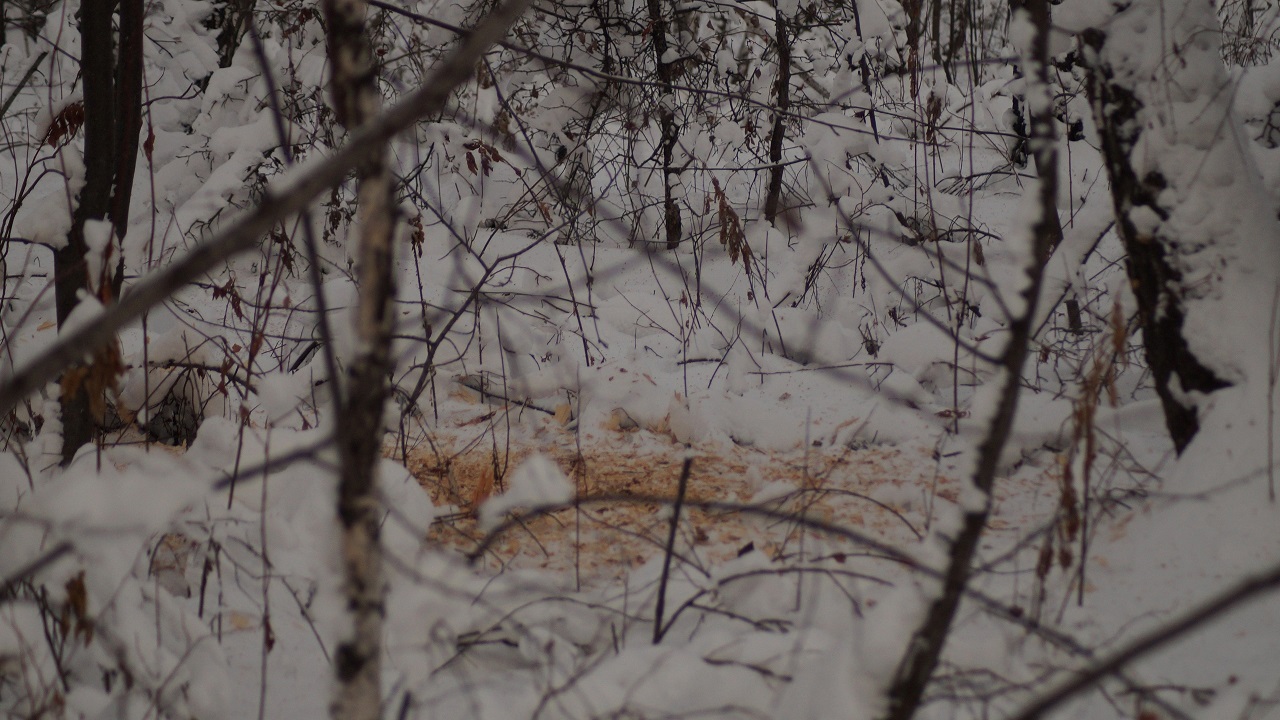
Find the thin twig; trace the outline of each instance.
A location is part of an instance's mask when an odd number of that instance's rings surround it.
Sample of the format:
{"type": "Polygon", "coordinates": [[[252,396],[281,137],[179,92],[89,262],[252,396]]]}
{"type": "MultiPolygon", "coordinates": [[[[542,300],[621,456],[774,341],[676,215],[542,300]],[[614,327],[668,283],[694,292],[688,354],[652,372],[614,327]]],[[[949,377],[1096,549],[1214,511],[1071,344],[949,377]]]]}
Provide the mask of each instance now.
{"type": "Polygon", "coordinates": [[[672,506],[672,513],[657,597],[654,624],[653,641],[655,645],[660,643],[666,630],[663,625],[666,595],[681,511],[685,500],[693,459],[691,455],[685,457],[678,484],[676,497],[672,506]]]}
{"type": "Polygon", "coordinates": [[[41,52],[24,74],[9,97],[0,108],[0,117],[3,117],[8,111],[12,104],[28,82],[40,64],[49,53],[47,50],[41,52]]]}

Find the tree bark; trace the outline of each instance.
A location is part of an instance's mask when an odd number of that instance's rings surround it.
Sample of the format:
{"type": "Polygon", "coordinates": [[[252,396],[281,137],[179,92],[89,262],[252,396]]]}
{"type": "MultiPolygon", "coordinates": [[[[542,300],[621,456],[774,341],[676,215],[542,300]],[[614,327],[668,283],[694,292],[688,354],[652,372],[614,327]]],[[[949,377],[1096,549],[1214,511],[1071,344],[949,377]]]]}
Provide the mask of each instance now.
{"type": "MultiPolygon", "coordinates": [[[[393,240],[396,209],[385,144],[367,157],[356,169],[358,188],[359,247],[357,251],[359,295],[356,323],[357,353],[349,365],[336,429],[340,460],[337,512],[342,534],[343,589],[352,626],[335,653],[337,688],[330,714],[337,720],[378,720],[382,713],[381,682],[382,627],[385,610],[385,581],[383,577],[379,527],[381,514],[377,471],[384,436],[383,407],[389,391],[390,355],[395,290],[393,240]]],[[[378,116],[382,101],[372,49],[365,28],[366,3],[362,0],[325,0],[323,7],[326,22],[334,111],[339,122],[351,131],[365,125],[378,116]]]]}
{"type": "Polygon", "coordinates": [[[674,151],[679,139],[679,129],[675,116],[675,102],[673,86],[675,75],[674,63],[668,59],[670,21],[664,13],[663,0],[648,0],[647,5],[650,18],[650,29],[656,64],[656,72],[660,88],[658,112],[660,134],[661,173],[663,184],[664,229],[667,248],[674,249],[679,246],[683,233],[680,209],[673,192],[673,180],[680,171],[673,166],[674,151]]]}
{"type": "Polygon", "coordinates": [[[144,0],[119,0],[119,34],[120,44],[116,66],[116,84],[114,90],[115,146],[116,162],[113,193],[111,200],[110,216],[119,245],[117,249],[117,264],[111,282],[112,298],[118,297],[123,281],[124,267],[123,244],[127,229],[142,123],[142,88],[144,49],[144,0]]]}
{"type": "Polygon", "coordinates": [[[924,30],[922,18],[924,0],[903,0],[902,5],[906,15],[905,35],[906,45],[906,68],[910,81],[910,91],[912,99],[918,97],[919,89],[920,66],[919,57],[921,41],[924,30]]]}
{"type": "Polygon", "coordinates": [[[782,15],[780,9],[775,9],[775,41],[778,53],[778,62],[775,94],[776,102],[770,139],[770,151],[769,157],[771,168],[765,206],[765,220],[776,227],[775,221],[780,211],[784,170],[782,162],[787,114],[790,107],[791,54],[791,40],[786,19],[782,15]]]}
{"type": "MultiPolygon", "coordinates": [[[[1126,265],[1143,332],[1145,354],[1161,400],[1169,433],[1179,454],[1186,449],[1200,428],[1196,398],[1233,384],[1205,359],[1206,347],[1195,347],[1187,332],[1188,315],[1198,301],[1231,291],[1222,280],[1219,266],[1251,257],[1247,239],[1200,221],[1177,217],[1187,198],[1197,196],[1211,208],[1220,202],[1250,204],[1237,190],[1248,185],[1251,165],[1234,142],[1217,141],[1218,136],[1232,132],[1229,81],[1219,53],[1220,31],[1212,5],[1206,0],[1183,1],[1169,7],[1154,0],[1138,0],[1119,12],[1105,30],[1091,28],[1080,35],[1088,72],[1088,88],[1110,184],[1119,235],[1127,251],[1126,265]],[[1236,183],[1237,192],[1214,199],[1214,190],[1204,168],[1231,168],[1227,186],[1236,183]],[[1157,46],[1154,51],[1134,51],[1148,43],[1157,46]]],[[[1266,302],[1258,298],[1240,298],[1244,302],[1266,302]]]]}
{"type": "MultiPolygon", "coordinates": [[[[83,86],[85,183],[78,197],[66,245],[54,251],[54,261],[56,318],[60,330],[80,301],[79,293],[92,288],[87,261],[86,223],[90,220],[105,218],[110,211],[116,149],[115,127],[112,122],[115,99],[113,2],[89,2],[82,5],[80,21],[82,82],[83,86]]],[[[84,381],[85,372],[73,370],[64,375],[61,402],[61,417],[63,428],[62,463],[69,463],[78,449],[92,439],[94,424],[90,411],[90,391],[84,381]]]]}

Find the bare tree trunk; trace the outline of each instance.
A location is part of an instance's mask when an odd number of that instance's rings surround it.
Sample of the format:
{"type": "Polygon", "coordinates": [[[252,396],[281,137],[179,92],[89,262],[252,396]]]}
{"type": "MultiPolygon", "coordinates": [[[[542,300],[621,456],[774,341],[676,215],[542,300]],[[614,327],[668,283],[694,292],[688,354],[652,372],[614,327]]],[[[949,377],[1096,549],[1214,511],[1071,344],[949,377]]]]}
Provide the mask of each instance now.
{"type": "MultiPolygon", "coordinates": [[[[124,277],[123,239],[126,232],[141,124],[144,0],[119,0],[119,49],[114,48],[112,17],[115,3],[103,2],[85,3],[81,10],[82,60],[85,119],[85,184],[80,193],[66,244],[54,252],[56,316],[61,328],[79,302],[79,293],[96,288],[96,294],[105,304],[118,297],[124,277]],[[109,220],[112,227],[110,241],[103,252],[101,277],[90,278],[86,226],[90,220],[109,220]]],[[[63,464],[71,461],[77,450],[91,439],[95,426],[95,407],[101,411],[104,383],[110,383],[118,366],[118,353],[113,346],[96,352],[91,366],[70,369],[62,381],[63,464]]]]}
{"type": "Polygon", "coordinates": [[[956,68],[956,60],[967,39],[974,12],[972,0],[949,0],[950,30],[943,59],[943,67],[949,82],[955,82],[956,68]]]}
{"type": "Polygon", "coordinates": [[[675,76],[674,62],[668,57],[670,21],[664,13],[663,0],[647,0],[650,19],[650,29],[656,64],[656,71],[660,86],[658,113],[661,137],[660,144],[664,201],[664,223],[667,249],[675,249],[680,244],[683,232],[680,210],[673,193],[673,179],[680,171],[673,167],[673,154],[679,138],[679,129],[675,117],[675,100],[672,86],[675,76]]]}
{"type": "MultiPolygon", "coordinates": [[[[1216,140],[1234,131],[1230,110],[1230,83],[1219,54],[1220,30],[1212,5],[1208,0],[1184,0],[1171,6],[1152,0],[1140,0],[1124,7],[1104,29],[1089,29],[1081,36],[1089,69],[1088,86],[1112,192],[1118,231],[1127,251],[1126,263],[1143,330],[1145,350],[1175,448],[1182,453],[1200,429],[1195,397],[1227,387],[1231,382],[1205,363],[1205,347],[1195,348],[1185,331],[1189,314],[1196,301],[1231,291],[1217,266],[1232,260],[1254,261],[1239,230],[1228,234],[1199,220],[1179,221],[1175,218],[1189,194],[1197,194],[1211,209],[1220,201],[1249,210],[1249,183],[1262,183],[1236,143],[1216,140]],[[1230,176],[1225,185],[1236,189],[1217,198],[1207,195],[1225,183],[1202,172],[1205,168],[1227,168],[1230,176]],[[1134,52],[1141,42],[1158,46],[1154,51],[1134,52]]],[[[1240,298],[1245,302],[1267,302],[1260,298],[1240,298]]]]}
{"type": "Polygon", "coordinates": [[[111,199],[110,216],[119,244],[116,269],[111,280],[112,298],[118,297],[122,286],[124,270],[123,243],[126,234],[142,124],[142,85],[144,50],[144,0],[119,0],[119,42],[115,94],[115,151],[117,163],[115,171],[113,195],[111,199]]]}
{"type": "Polygon", "coordinates": [[[939,596],[932,603],[921,626],[913,634],[888,692],[888,720],[907,720],[914,716],[940,657],[971,572],[972,563],[988,518],[996,470],[1013,424],[1024,364],[1027,356],[1045,264],[1061,231],[1056,212],[1057,178],[1057,151],[1052,98],[1047,83],[1049,12],[1048,0],[1029,0],[1024,5],[1036,29],[1029,49],[1027,98],[1032,121],[1029,143],[1039,171],[1038,205],[1039,215],[1032,227],[1033,252],[1029,262],[1021,312],[1010,320],[1008,343],[1003,352],[1000,395],[985,438],[979,446],[972,482],[988,499],[979,511],[966,511],[961,529],[951,549],[951,556],[939,596]]]}
{"type": "Polygon", "coordinates": [[[903,0],[902,7],[906,14],[905,38],[907,46],[906,51],[907,72],[910,79],[910,91],[912,99],[918,97],[920,72],[919,52],[924,29],[922,18],[924,0],[903,0]]]}
{"type": "MultiPolygon", "coordinates": [[[[54,251],[56,319],[61,329],[80,301],[79,293],[103,282],[104,278],[90,278],[87,258],[86,223],[106,218],[112,209],[112,188],[116,170],[113,164],[117,156],[116,137],[117,128],[113,122],[115,106],[115,70],[112,15],[114,2],[88,2],[80,10],[81,58],[85,119],[85,183],[79,194],[66,245],[54,251]]],[[[90,409],[91,389],[86,381],[88,372],[85,368],[73,368],[63,375],[61,405],[63,432],[62,461],[68,464],[80,447],[90,441],[95,426],[90,409]]]]}
{"type": "Polygon", "coordinates": [[[770,176],[765,205],[765,220],[774,225],[780,210],[784,169],[782,162],[787,114],[790,108],[791,53],[791,40],[787,23],[780,10],[775,9],[775,38],[778,54],[778,63],[775,95],[776,102],[770,139],[770,151],[769,158],[771,165],[770,176]]]}
{"type": "MultiPolygon", "coordinates": [[[[377,475],[384,433],[382,416],[391,368],[390,351],[395,291],[393,237],[396,210],[385,145],[357,167],[359,227],[358,267],[359,298],[356,324],[357,352],[348,368],[337,424],[340,470],[337,510],[342,532],[343,590],[351,616],[352,627],[337,649],[334,663],[338,682],[331,713],[336,720],[376,720],[381,717],[381,662],[385,588],[379,530],[380,514],[377,475]]],[[[371,46],[365,30],[366,3],[362,0],[325,0],[323,7],[327,27],[333,101],[337,120],[351,131],[372,121],[379,113],[382,100],[371,46]]]]}

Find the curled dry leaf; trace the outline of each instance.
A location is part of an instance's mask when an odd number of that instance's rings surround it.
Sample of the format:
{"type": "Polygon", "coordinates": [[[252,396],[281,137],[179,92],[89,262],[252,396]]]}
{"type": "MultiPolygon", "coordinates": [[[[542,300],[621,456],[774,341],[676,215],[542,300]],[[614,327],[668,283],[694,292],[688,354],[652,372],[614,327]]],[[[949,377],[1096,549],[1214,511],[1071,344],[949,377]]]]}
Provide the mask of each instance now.
{"type": "Polygon", "coordinates": [[[84,107],[82,102],[75,102],[64,107],[52,120],[43,141],[48,147],[56,147],[65,142],[69,142],[71,138],[75,135],[83,124],[85,119],[84,107]]]}

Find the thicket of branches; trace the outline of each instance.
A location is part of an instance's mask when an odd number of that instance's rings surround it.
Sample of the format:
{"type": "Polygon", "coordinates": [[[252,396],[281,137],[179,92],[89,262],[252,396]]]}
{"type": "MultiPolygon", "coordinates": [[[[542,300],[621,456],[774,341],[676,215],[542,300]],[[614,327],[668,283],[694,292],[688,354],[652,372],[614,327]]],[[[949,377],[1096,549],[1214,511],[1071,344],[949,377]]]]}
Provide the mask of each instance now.
{"type": "MultiPolygon", "coordinates": [[[[1192,449],[1217,392],[1275,380],[1275,349],[1251,346],[1259,327],[1274,328],[1275,260],[1276,182],[1256,162],[1280,142],[1277,105],[1232,102],[1242,68],[1268,79],[1276,43],[1275,5],[1145,0],[1083,9],[1033,0],[730,3],[608,0],[560,4],[270,0],[4,2],[2,215],[2,473],[0,707],[20,718],[74,716],[90,706],[118,717],[199,717],[214,711],[198,673],[219,663],[222,614],[205,614],[206,583],[230,588],[283,581],[305,617],[323,571],[271,563],[265,518],[233,504],[237,494],[267,492],[267,476],[332,478],[303,510],[338,520],[341,537],[322,550],[340,559],[337,645],[321,648],[336,677],[335,718],[433,711],[400,685],[385,695],[387,574],[436,589],[399,541],[394,492],[378,486],[430,438],[441,401],[457,386],[572,423],[590,416],[570,372],[546,404],[515,379],[522,373],[600,366],[629,343],[681,367],[687,414],[691,366],[706,362],[733,378],[765,374],[779,358],[869,389],[905,409],[937,400],[933,426],[957,448],[977,496],[940,535],[951,542],[942,565],[799,513],[791,520],[866,548],[931,589],[868,713],[906,720],[930,700],[1033,717],[1108,676],[1173,716],[1183,713],[1124,672],[1125,664],[1278,582],[1274,572],[1229,589],[1202,610],[1105,657],[1040,623],[1055,556],[1082,587],[1089,527],[1123,473],[1125,448],[1093,425],[1100,403],[1157,396],[1176,451],[1192,449]],[[972,582],[1022,393],[1071,398],[1073,416],[1048,444],[1067,468],[1057,514],[1019,543],[1039,555],[1036,612],[981,594],[972,582]],[[1056,689],[1060,674],[986,683],[967,696],[942,658],[960,608],[968,603],[1019,629],[1088,679],[1056,689]],[[139,442],[141,467],[160,445],[191,446],[199,439],[227,451],[223,473],[157,493],[143,470],[117,468],[110,451],[139,442]],[[886,347],[900,331],[933,334],[937,362],[908,380],[886,347]],[[1224,306],[1248,315],[1214,340],[1239,351],[1225,366],[1197,335],[1224,306]],[[632,338],[601,326],[624,302],[637,311],[632,338]],[[1228,224],[1214,213],[1246,193],[1251,204],[1228,224]],[[123,501],[106,504],[93,483],[120,483],[123,501]],[[658,298],[659,318],[617,288],[658,298]],[[974,212],[995,197],[1007,213],[974,212]],[[636,267],[645,268],[652,286],[635,286],[636,267]]],[[[642,609],[659,643],[689,463],[674,510],[660,589],[642,609]]],[[[863,443],[855,428],[832,440],[863,443]]],[[[274,631],[260,627],[264,659],[274,631]]],[[[682,443],[702,436],[669,426],[682,443]]]]}

